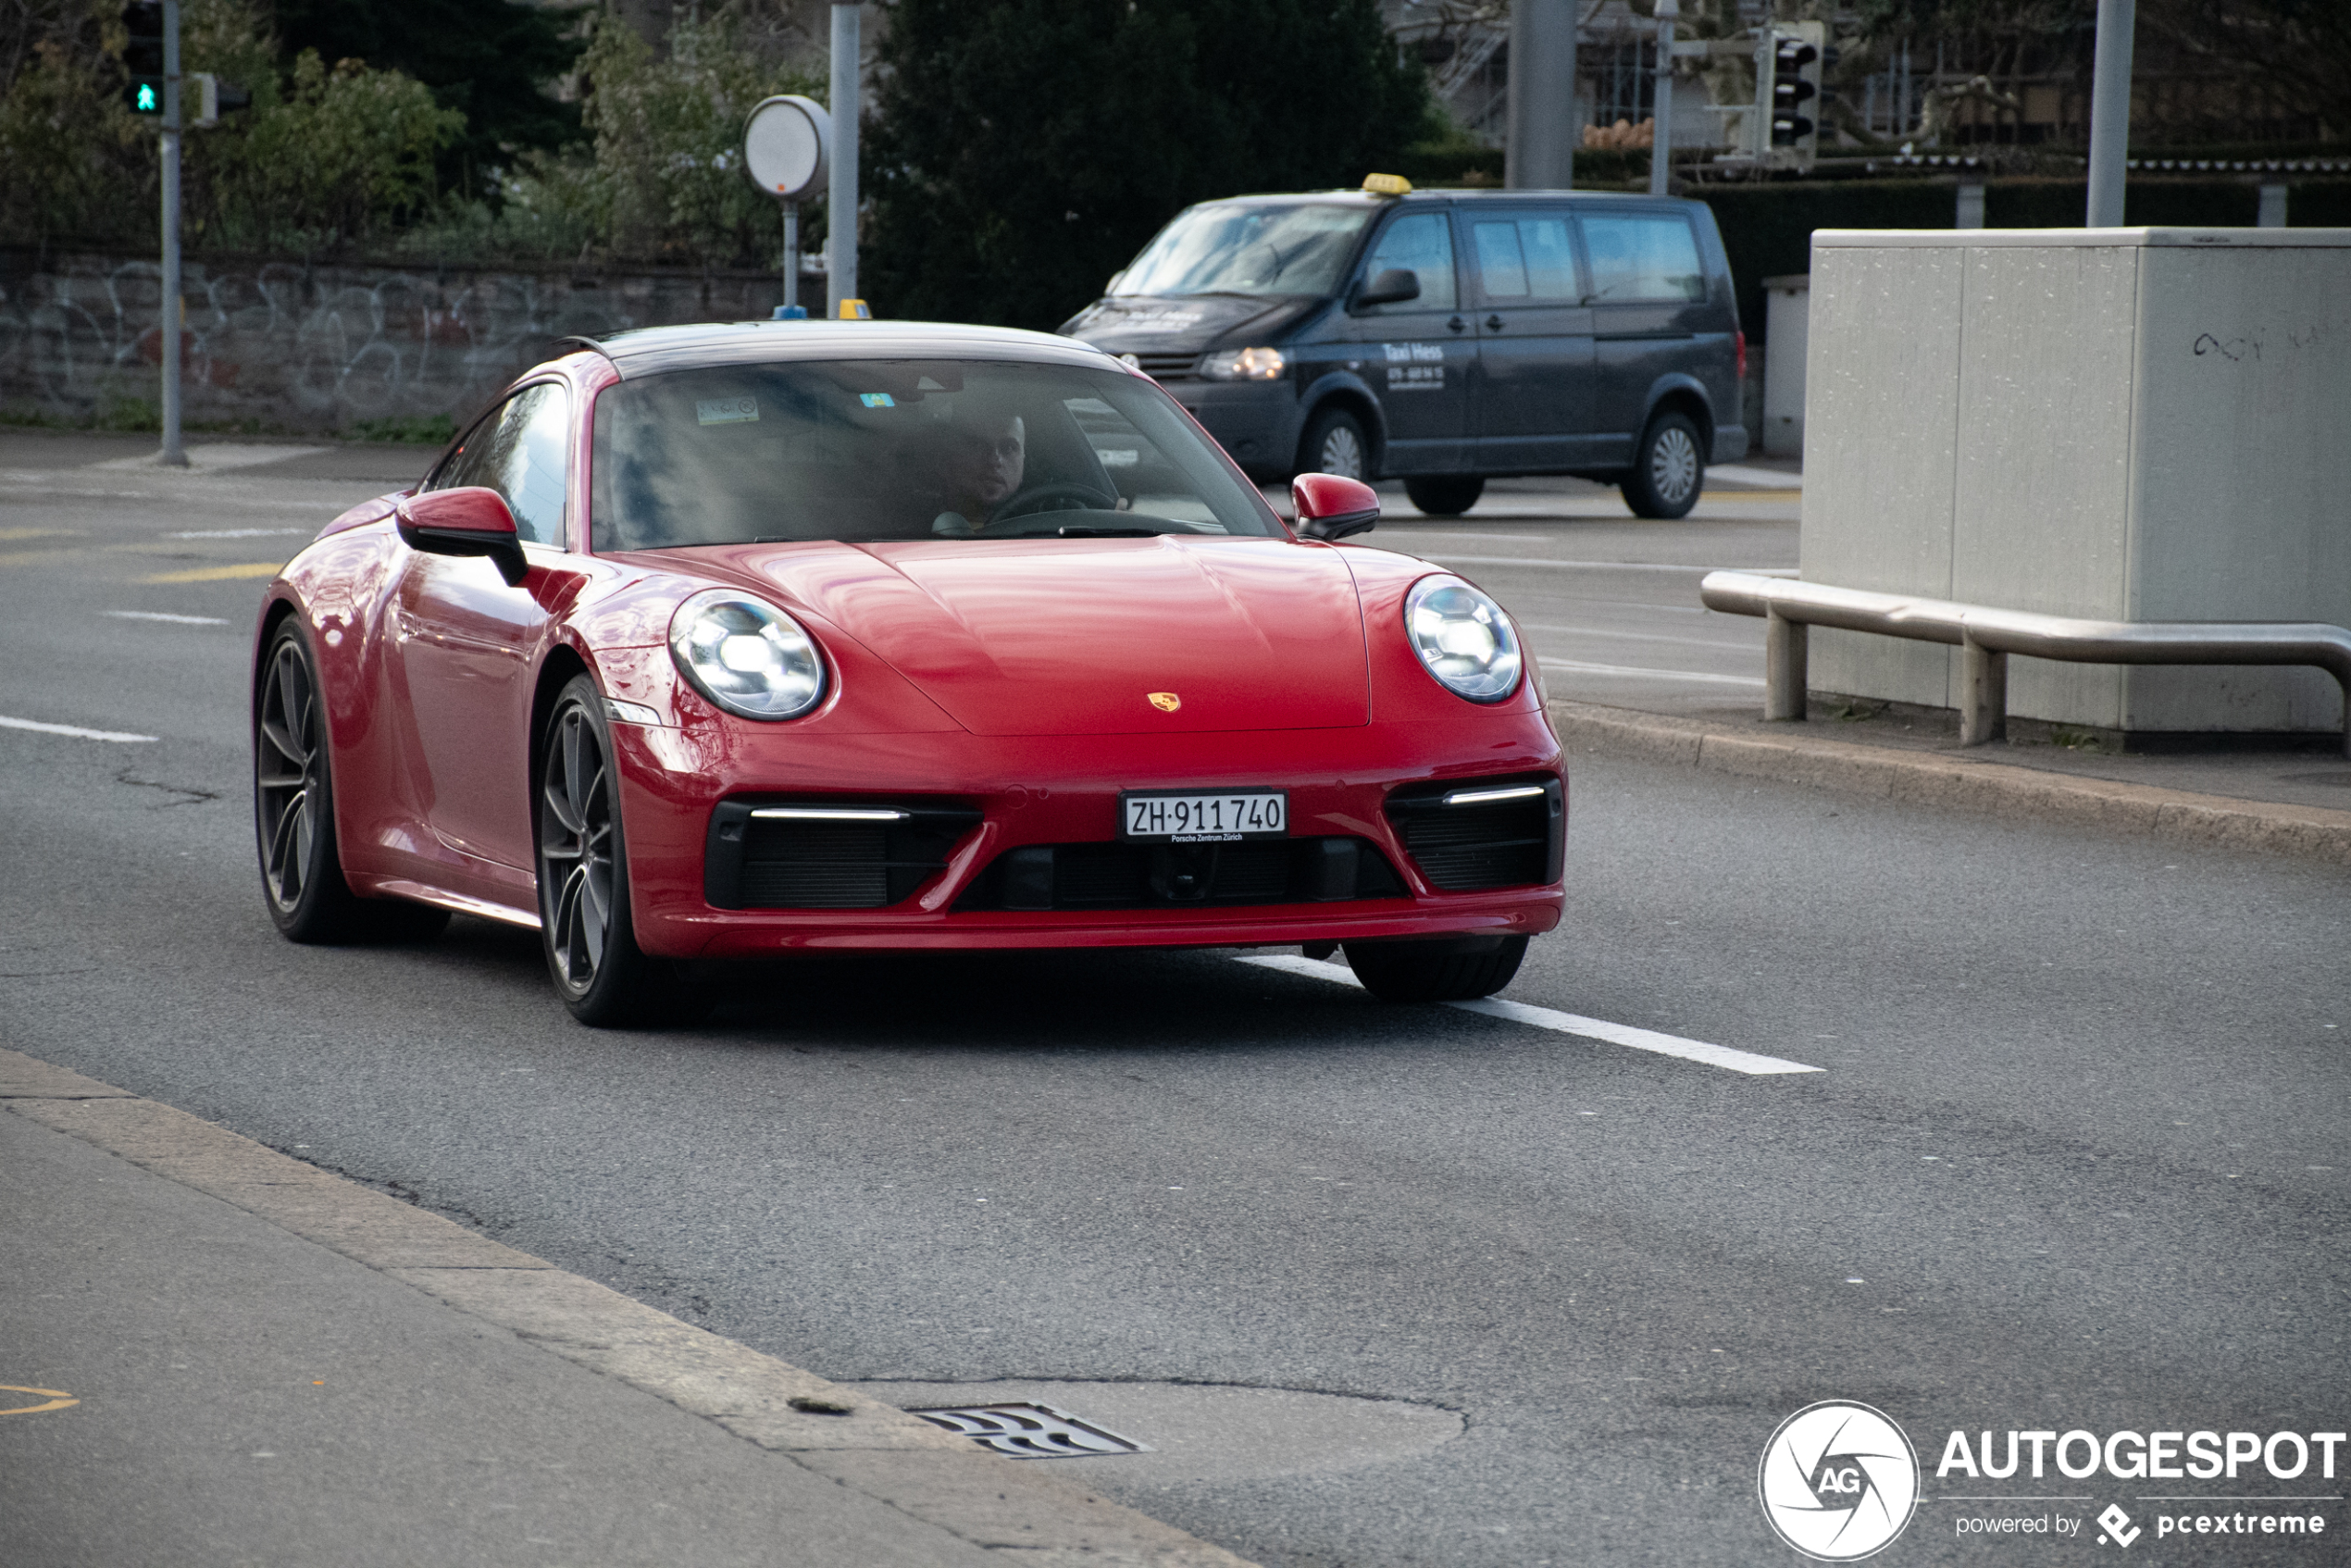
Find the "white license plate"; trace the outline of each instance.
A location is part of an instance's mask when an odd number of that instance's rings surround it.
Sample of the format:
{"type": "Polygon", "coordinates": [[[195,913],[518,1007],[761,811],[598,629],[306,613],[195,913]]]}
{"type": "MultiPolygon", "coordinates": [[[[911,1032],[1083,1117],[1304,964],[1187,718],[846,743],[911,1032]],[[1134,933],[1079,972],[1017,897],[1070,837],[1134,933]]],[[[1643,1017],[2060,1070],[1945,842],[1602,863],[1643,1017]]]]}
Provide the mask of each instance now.
{"type": "Polygon", "coordinates": [[[1121,837],[1126,840],[1179,843],[1236,841],[1286,837],[1287,832],[1287,796],[1283,791],[1153,791],[1123,793],[1120,802],[1121,837]]]}

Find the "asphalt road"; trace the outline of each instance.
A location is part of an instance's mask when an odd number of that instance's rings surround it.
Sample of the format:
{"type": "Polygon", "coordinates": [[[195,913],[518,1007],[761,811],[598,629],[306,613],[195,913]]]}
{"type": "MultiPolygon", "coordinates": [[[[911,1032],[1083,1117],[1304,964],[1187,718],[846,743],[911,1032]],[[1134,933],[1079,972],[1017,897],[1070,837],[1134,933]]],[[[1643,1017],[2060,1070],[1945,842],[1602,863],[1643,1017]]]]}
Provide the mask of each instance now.
{"type": "MultiPolygon", "coordinates": [[[[0,1039],[459,1217],[519,1248],[815,1371],[929,1403],[948,1386],[1019,1384],[1150,1444],[1154,1418],[1233,1436],[1226,1462],[1079,1459],[1088,1484],[1274,1567],[1791,1562],[1756,1503],[1757,1461],[1780,1421],[1816,1400],[1866,1400],[1898,1420],[1922,1452],[1925,1500],[1888,1563],[2040,1562],[2092,1549],[2108,1502],[2149,1524],[2149,1494],[2341,1497],[2343,1479],[1983,1481],[1933,1474],[1952,1429],[2343,1431],[2351,1424],[2346,1353],[2346,903],[2340,872],[1962,816],[1592,757],[1574,760],[1569,915],[1505,994],[1518,1002],[1818,1067],[1761,1076],[1451,1007],[1387,1008],[1333,980],[1197,952],[823,963],[752,974],[708,1026],[633,1036],[578,1029],[552,999],[532,939],[470,921],[417,949],[299,950],[271,933],[255,884],[242,714],[259,573],[305,532],[416,466],[410,454],[342,452],[189,476],[84,466],[119,442],[0,440],[0,717],[160,738],[136,744],[0,726],[0,1039]],[[1357,1397],[1361,1441],[1328,1440],[1350,1401],[1286,1450],[1277,1391],[1357,1397]],[[2071,1516],[2071,1539],[1960,1537],[1959,1519],[2071,1516]]],[[[1636,524],[1598,491],[1529,489],[1449,524],[1391,522],[1379,540],[1457,562],[1536,628],[1553,691],[1614,702],[1747,701],[1739,687],[1608,670],[1756,674],[1752,627],[1692,613],[1696,566],[1793,565],[1793,522],[1765,515],[1636,524]]],[[[2322,1540],[2139,1540],[2133,1554],[2203,1562],[2338,1562],[2351,1513],[2332,1500],[2322,1540]]],[[[1707,512],[1793,511],[1787,502],[1726,500],[1707,512]]]]}

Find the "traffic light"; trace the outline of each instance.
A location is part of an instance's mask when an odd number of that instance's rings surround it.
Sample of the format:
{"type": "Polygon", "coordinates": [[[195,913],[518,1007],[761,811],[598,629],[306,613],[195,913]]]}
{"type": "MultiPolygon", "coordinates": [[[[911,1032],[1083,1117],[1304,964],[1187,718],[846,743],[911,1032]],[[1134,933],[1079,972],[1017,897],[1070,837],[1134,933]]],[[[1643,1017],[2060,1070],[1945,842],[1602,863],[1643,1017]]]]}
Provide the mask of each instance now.
{"type": "Polygon", "coordinates": [[[124,89],[124,102],[136,115],[162,117],[166,101],[165,17],[162,0],[133,0],[121,11],[121,19],[130,34],[121,56],[130,80],[124,89]]]}
{"type": "Polygon", "coordinates": [[[1817,147],[1817,125],[1807,109],[1819,93],[1820,51],[1815,44],[1800,36],[1783,34],[1775,37],[1773,65],[1773,98],[1770,139],[1773,146],[1797,149],[1808,158],[1817,147]]]}

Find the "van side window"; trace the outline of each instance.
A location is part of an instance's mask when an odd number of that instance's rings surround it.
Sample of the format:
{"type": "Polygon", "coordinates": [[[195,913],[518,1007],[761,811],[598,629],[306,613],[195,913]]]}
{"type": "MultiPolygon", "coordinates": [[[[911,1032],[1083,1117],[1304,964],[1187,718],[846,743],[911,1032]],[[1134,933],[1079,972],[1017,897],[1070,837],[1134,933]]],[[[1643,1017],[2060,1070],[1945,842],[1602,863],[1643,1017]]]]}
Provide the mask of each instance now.
{"type": "Polygon", "coordinates": [[[479,485],[497,490],[510,505],[520,540],[563,547],[569,430],[568,400],[562,386],[543,382],[516,394],[477,425],[432,479],[429,488],[436,490],[479,485]]]}
{"type": "Polygon", "coordinates": [[[1495,301],[1574,305],[1581,299],[1567,221],[1562,218],[1544,217],[1481,220],[1473,224],[1473,245],[1484,293],[1495,301]]]}
{"type": "Polygon", "coordinates": [[[1594,303],[1658,302],[1699,302],[1707,298],[1707,280],[1688,222],[1678,215],[1592,214],[1580,218],[1593,277],[1594,303]]]}
{"type": "Polygon", "coordinates": [[[1367,280],[1391,268],[1406,268],[1417,274],[1421,291],[1418,299],[1374,308],[1375,312],[1449,310],[1456,308],[1456,288],[1450,225],[1446,213],[1435,212],[1408,216],[1393,223],[1378,240],[1361,274],[1367,280]]]}

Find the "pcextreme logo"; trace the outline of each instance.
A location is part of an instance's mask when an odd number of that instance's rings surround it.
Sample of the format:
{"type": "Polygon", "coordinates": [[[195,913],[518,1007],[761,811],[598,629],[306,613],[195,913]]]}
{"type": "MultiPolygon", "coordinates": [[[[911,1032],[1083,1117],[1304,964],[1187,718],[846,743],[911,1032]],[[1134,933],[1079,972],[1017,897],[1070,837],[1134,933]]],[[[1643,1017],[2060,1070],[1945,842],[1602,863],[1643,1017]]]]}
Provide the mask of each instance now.
{"type": "Polygon", "coordinates": [[[1759,1470],[1759,1493],[1767,1523],[1789,1547],[1815,1561],[1840,1562],[1867,1558],[1893,1542],[1909,1523],[1918,1500],[1921,1465],[1903,1429],[1875,1408],[1849,1401],[1827,1400],[1803,1408],[1782,1423],[1766,1445],[1759,1470]]]}

